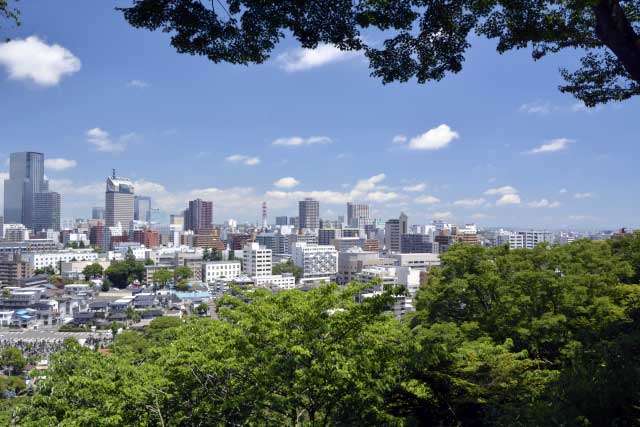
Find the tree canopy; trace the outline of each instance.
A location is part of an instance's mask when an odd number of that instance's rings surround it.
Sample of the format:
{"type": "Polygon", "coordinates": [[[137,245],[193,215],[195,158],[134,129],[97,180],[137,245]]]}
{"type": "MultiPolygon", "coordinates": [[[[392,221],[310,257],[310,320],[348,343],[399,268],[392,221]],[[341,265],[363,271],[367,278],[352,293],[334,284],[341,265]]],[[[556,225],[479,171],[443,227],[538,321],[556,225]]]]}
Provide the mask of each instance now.
{"type": "Polygon", "coordinates": [[[171,43],[178,52],[205,56],[212,61],[239,64],[264,63],[277,45],[286,35],[292,35],[305,48],[315,48],[322,44],[329,44],[346,51],[363,51],[369,61],[372,75],[381,79],[385,83],[415,79],[420,83],[440,80],[450,73],[460,72],[473,35],[497,40],[497,50],[501,53],[514,49],[531,48],[534,60],[565,49],[579,49],[585,52],[579,69],[574,71],[560,70],[566,82],[559,90],[572,94],[589,106],[614,100],[619,101],[640,94],[640,0],[586,0],[574,1],[540,0],[517,1],[505,0],[380,0],[347,1],[343,0],[266,2],[253,0],[233,0],[205,2],[198,0],[134,0],[132,6],[119,8],[132,26],[171,33],[171,43]],[[368,34],[382,31],[386,38],[382,44],[371,42],[368,34]]]}
{"type": "Polygon", "coordinates": [[[640,417],[640,285],[636,282],[640,252],[640,232],[617,240],[595,242],[583,240],[562,246],[542,244],[531,251],[458,244],[441,256],[443,266],[432,270],[416,298],[416,311],[399,321],[387,311],[396,296],[390,291],[357,304],[354,299],[367,285],[327,285],[305,292],[296,290],[273,293],[264,289],[250,289],[225,296],[217,303],[218,320],[196,316],[184,321],[176,317],[157,318],[144,331],[119,333],[108,357],[71,342],[53,358],[45,379],[41,380],[34,397],[18,409],[18,424],[25,427],[66,425],[83,426],[257,425],[322,426],[330,425],[443,426],[636,426],[640,417]]]}

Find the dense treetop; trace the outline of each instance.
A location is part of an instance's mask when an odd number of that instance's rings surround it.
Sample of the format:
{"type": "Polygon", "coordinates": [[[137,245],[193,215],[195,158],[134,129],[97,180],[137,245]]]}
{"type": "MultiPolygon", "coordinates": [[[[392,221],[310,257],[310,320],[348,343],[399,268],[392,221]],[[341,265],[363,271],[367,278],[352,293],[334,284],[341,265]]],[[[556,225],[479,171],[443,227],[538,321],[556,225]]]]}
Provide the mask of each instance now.
{"type": "Polygon", "coordinates": [[[559,88],[572,94],[589,106],[613,100],[623,100],[640,93],[640,0],[364,0],[286,1],[268,2],[252,0],[201,1],[197,0],[134,0],[132,6],[121,8],[127,21],[135,27],[164,31],[171,34],[171,43],[179,52],[205,56],[215,62],[225,61],[238,64],[261,63],[267,60],[274,47],[287,35],[291,35],[306,48],[315,48],[320,44],[331,44],[343,50],[362,50],[369,60],[373,76],[381,78],[383,82],[404,81],[414,78],[420,83],[442,79],[446,74],[460,72],[472,34],[497,40],[497,50],[501,53],[512,49],[531,48],[534,59],[569,48],[586,52],[577,71],[560,70],[567,83],[559,88]],[[379,32],[386,38],[382,44],[377,43],[379,32]]]}
{"type": "Polygon", "coordinates": [[[169,426],[276,425],[309,426],[343,425],[550,426],[638,426],[640,397],[640,287],[636,281],[640,267],[640,233],[622,239],[603,242],[579,241],[563,246],[542,245],[533,250],[486,249],[478,246],[455,245],[442,257],[443,267],[433,270],[417,297],[417,311],[399,322],[387,312],[397,289],[355,305],[354,298],[364,287],[327,285],[311,291],[285,291],[275,294],[258,288],[222,298],[217,307],[220,320],[205,318],[158,318],[143,333],[126,331],[118,336],[108,357],[71,343],[53,358],[51,367],[33,398],[19,408],[19,426],[169,426]]]}

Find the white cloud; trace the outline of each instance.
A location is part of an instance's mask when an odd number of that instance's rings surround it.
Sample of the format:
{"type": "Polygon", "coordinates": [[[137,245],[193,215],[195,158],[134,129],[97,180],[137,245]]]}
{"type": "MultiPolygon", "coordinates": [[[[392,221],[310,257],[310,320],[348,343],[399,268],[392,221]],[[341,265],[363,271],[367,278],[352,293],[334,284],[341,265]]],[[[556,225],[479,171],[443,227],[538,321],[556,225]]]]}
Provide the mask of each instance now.
{"type": "Polygon", "coordinates": [[[453,202],[453,205],[457,206],[470,207],[475,207],[484,205],[488,202],[483,198],[478,198],[476,199],[464,199],[458,200],[453,202]]]}
{"type": "Polygon", "coordinates": [[[236,154],[228,156],[224,159],[228,162],[233,163],[241,163],[248,166],[254,166],[260,163],[260,161],[259,157],[253,157],[245,155],[239,154],[236,154]]]}
{"type": "Polygon", "coordinates": [[[373,190],[377,185],[386,179],[386,175],[383,173],[372,176],[372,177],[358,181],[354,187],[354,192],[358,193],[362,193],[373,190]]]}
{"type": "Polygon", "coordinates": [[[549,141],[542,145],[524,153],[531,154],[536,154],[554,152],[564,150],[568,148],[570,144],[576,143],[573,139],[564,138],[558,138],[549,141]]]}
{"type": "Polygon", "coordinates": [[[561,194],[563,194],[567,193],[567,189],[565,188],[563,188],[559,190],[560,195],[561,194]]]}
{"type": "Polygon", "coordinates": [[[408,192],[418,192],[423,191],[426,189],[427,185],[423,183],[419,183],[417,184],[403,187],[402,190],[408,192]]]}
{"type": "Polygon", "coordinates": [[[327,144],[332,142],[332,139],[326,136],[313,136],[306,138],[301,137],[297,136],[287,137],[279,138],[273,141],[272,144],[278,146],[300,146],[318,144],[327,144]]]}
{"type": "Polygon", "coordinates": [[[473,213],[475,214],[471,215],[471,218],[476,220],[488,218],[488,215],[481,213],[473,213]]]}
{"type": "Polygon", "coordinates": [[[299,183],[298,179],[297,181],[294,177],[283,177],[273,183],[275,187],[279,188],[288,189],[293,188],[300,184],[299,183]]]}
{"type": "Polygon", "coordinates": [[[511,186],[501,186],[503,187],[492,188],[484,192],[485,195],[499,195],[514,194],[518,193],[517,189],[511,186]]]}
{"type": "Polygon", "coordinates": [[[87,142],[95,146],[98,151],[109,152],[115,152],[124,151],[129,143],[135,138],[136,134],[134,133],[129,133],[121,136],[115,139],[111,138],[108,132],[100,128],[96,127],[91,129],[86,132],[87,142]]]}
{"type": "Polygon", "coordinates": [[[422,134],[412,138],[409,142],[409,148],[416,150],[437,150],[445,147],[454,140],[459,138],[459,134],[451,129],[448,125],[442,124],[437,127],[433,128],[422,134]]]}
{"type": "Polygon", "coordinates": [[[520,196],[517,194],[505,194],[500,197],[500,198],[496,203],[497,207],[498,206],[513,204],[519,204],[521,203],[520,196]]]}
{"type": "Polygon", "coordinates": [[[436,212],[431,212],[431,216],[436,219],[441,219],[450,218],[452,215],[453,214],[449,211],[434,211],[436,212]]]}
{"type": "Polygon", "coordinates": [[[143,89],[149,87],[150,85],[146,82],[142,80],[135,79],[128,82],[127,82],[126,86],[129,88],[139,89],[143,89]]]}
{"type": "Polygon", "coordinates": [[[414,199],[414,202],[420,204],[436,204],[440,202],[440,199],[431,195],[423,195],[414,199]]]}
{"type": "Polygon", "coordinates": [[[65,170],[77,166],[77,162],[75,160],[60,158],[52,158],[50,159],[45,159],[45,168],[57,171],[65,170]]]}
{"type": "Polygon", "coordinates": [[[548,102],[538,101],[523,104],[519,107],[518,111],[522,113],[544,115],[549,114],[553,109],[552,105],[548,102]]]}
{"type": "Polygon", "coordinates": [[[31,36],[24,39],[16,39],[0,44],[0,64],[6,68],[10,79],[17,80],[30,80],[38,85],[48,87],[57,85],[63,77],[76,73],[81,69],[81,61],[68,50],[58,44],[48,45],[35,36],[31,36]]]}
{"type": "Polygon", "coordinates": [[[547,199],[545,198],[541,198],[543,199],[531,201],[527,203],[528,206],[534,208],[555,208],[560,206],[560,203],[556,201],[551,202],[547,199]]]}
{"type": "Polygon", "coordinates": [[[362,54],[355,51],[343,51],[331,45],[325,44],[320,44],[317,48],[313,49],[300,48],[283,53],[277,56],[276,61],[280,68],[290,73],[308,70],[326,65],[332,63],[343,61],[357,57],[362,54]]]}
{"type": "Polygon", "coordinates": [[[365,200],[376,202],[387,202],[391,201],[396,200],[402,197],[400,194],[394,192],[376,191],[372,191],[374,192],[369,192],[366,196],[365,200]]]}
{"type": "Polygon", "coordinates": [[[590,215],[570,215],[569,218],[570,220],[577,221],[591,221],[598,220],[598,217],[590,215]]]}
{"type": "Polygon", "coordinates": [[[395,144],[402,144],[406,143],[408,139],[406,135],[402,134],[398,134],[393,137],[392,142],[395,144]]]}
{"type": "Polygon", "coordinates": [[[594,194],[590,192],[581,192],[583,193],[578,192],[580,193],[575,193],[574,196],[575,199],[583,199],[590,198],[594,197],[594,194]]]}

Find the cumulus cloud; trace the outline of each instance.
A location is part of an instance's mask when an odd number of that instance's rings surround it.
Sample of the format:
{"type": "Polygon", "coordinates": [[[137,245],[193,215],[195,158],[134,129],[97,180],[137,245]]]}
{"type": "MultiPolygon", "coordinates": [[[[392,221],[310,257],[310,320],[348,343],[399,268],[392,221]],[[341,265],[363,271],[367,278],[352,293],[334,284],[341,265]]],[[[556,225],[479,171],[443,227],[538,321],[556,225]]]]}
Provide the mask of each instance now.
{"type": "Polygon", "coordinates": [[[504,186],[500,187],[494,188],[489,189],[484,192],[485,195],[499,195],[514,194],[518,193],[517,189],[511,186],[504,186]]]}
{"type": "Polygon", "coordinates": [[[332,142],[332,139],[326,136],[313,136],[306,138],[301,137],[297,136],[289,137],[278,138],[271,143],[276,146],[288,146],[295,147],[308,145],[321,144],[327,144],[332,142]]]}
{"type": "Polygon", "coordinates": [[[458,200],[453,202],[453,205],[457,206],[468,207],[473,207],[482,206],[486,204],[488,202],[483,198],[479,198],[475,199],[464,199],[458,200]]]}
{"type": "Polygon", "coordinates": [[[0,44],[0,64],[6,68],[10,79],[15,80],[28,80],[40,86],[48,87],[55,86],[66,76],[78,72],[81,68],[81,61],[68,50],[57,44],[49,45],[35,36],[31,36],[24,39],[16,39],[0,44]]]}
{"type": "Polygon", "coordinates": [[[545,198],[541,198],[543,199],[531,201],[527,203],[528,206],[534,208],[555,208],[560,206],[560,202],[554,201],[552,202],[545,198]]]}
{"type": "Polygon", "coordinates": [[[431,212],[431,216],[435,219],[444,219],[452,217],[452,213],[449,211],[434,211],[436,212],[431,212]]]}
{"type": "Polygon", "coordinates": [[[564,138],[557,138],[550,141],[524,153],[531,154],[537,154],[555,152],[564,150],[568,148],[570,144],[576,143],[573,139],[564,138]]]}
{"type": "Polygon", "coordinates": [[[392,139],[392,142],[395,144],[402,144],[406,143],[408,139],[406,135],[402,134],[397,134],[399,135],[395,135],[392,139]]]}
{"type": "Polygon", "coordinates": [[[139,89],[143,89],[149,87],[150,85],[146,82],[142,80],[135,79],[128,82],[127,82],[126,86],[129,88],[139,89]]]}
{"type": "Polygon", "coordinates": [[[594,194],[590,192],[578,192],[580,193],[575,193],[574,196],[575,199],[585,199],[594,197],[594,194]]]}
{"type": "Polygon", "coordinates": [[[129,143],[135,138],[136,134],[134,133],[129,133],[112,139],[108,132],[100,128],[96,127],[91,129],[86,132],[86,138],[87,142],[95,147],[98,151],[109,152],[117,152],[124,151],[129,143]]]}
{"type": "Polygon", "coordinates": [[[51,170],[60,171],[72,168],[78,165],[75,160],[60,158],[52,158],[50,159],[45,159],[44,164],[46,168],[51,170]]]}
{"type": "Polygon", "coordinates": [[[419,183],[417,184],[403,187],[402,190],[408,192],[418,192],[423,191],[426,189],[427,185],[423,183],[419,183]]]}
{"type": "Polygon", "coordinates": [[[239,154],[235,154],[226,157],[225,160],[231,163],[237,163],[243,164],[248,166],[252,166],[259,165],[260,161],[259,157],[253,157],[245,155],[239,154]]]}
{"type": "Polygon", "coordinates": [[[293,188],[299,185],[299,181],[293,177],[283,177],[273,183],[274,186],[278,188],[288,189],[293,188]]]}
{"type": "Polygon", "coordinates": [[[290,73],[309,70],[315,68],[321,67],[329,64],[343,61],[355,58],[362,54],[355,51],[343,51],[332,45],[324,44],[320,44],[317,48],[313,49],[301,48],[285,52],[277,56],[276,62],[280,68],[290,73]]]}
{"type": "Polygon", "coordinates": [[[420,204],[436,204],[440,202],[440,199],[431,195],[423,195],[414,199],[414,202],[420,204]]]}
{"type": "Polygon", "coordinates": [[[414,137],[409,141],[408,148],[415,150],[436,150],[444,148],[450,144],[454,140],[459,138],[459,134],[455,131],[445,124],[442,124],[437,127],[433,128],[422,134],[414,137]]]}
{"type": "Polygon", "coordinates": [[[564,194],[567,193],[567,189],[565,188],[561,188],[559,191],[560,194],[564,194]]]}
{"type": "Polygon", "coordinates": [[[471,218],[476,220],[488,218],[488,215],[487,215],[483,213],[475,213],[471,215],[471,218]]]}
{"type": "Polygon", "coordinates": [[[520,204],[521,202],[520,196],[517,194],[505,194],[500,197],[496,203],[497,206],[507,205],[514,204],[520,204]]]}

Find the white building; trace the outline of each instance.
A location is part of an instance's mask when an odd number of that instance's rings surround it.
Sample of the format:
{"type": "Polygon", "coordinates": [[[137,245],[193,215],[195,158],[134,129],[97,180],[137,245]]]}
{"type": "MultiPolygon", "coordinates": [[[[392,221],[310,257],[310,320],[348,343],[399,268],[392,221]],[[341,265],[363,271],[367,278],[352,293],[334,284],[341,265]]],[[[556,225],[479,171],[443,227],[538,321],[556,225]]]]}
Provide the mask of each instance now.
{"type": "Polygon", "coordinates": [[[286,273],[281,275],[274,275],[258,277],[255,277],[254,280],[255,285],[259,287],[266,287],[271,286],[276,287],[280,289],[294,289],[296,282],[295,276],[289,273],[286,273]]]}
{"type": "Polygon", "coordinates": [[[257,243],[253,242],[245,245],[243,249],[243,266],[245,274],[250,277],[272,276],[272,250],[262,247],[257,243]]]}
{"type": "Polygon", "coordinates": [[[338,252],[334,246],[326,245],[309,244],[305,242],[297,242],[292,249],[292,259],[295,264],[303,269],[303,275],[304,279],[321,280],[331,280],[336,274],[338,270],[338,252]]]}
{"type": "Polygon", "coordinates": [[[202,276],[204,282],[208,283],[212,283],[221,278],[233,279],[241,275],[241,263],[238,261],[215,261],[213,262],[207,262],[202,264],[202,276]]]}
{"type": "Polygon", "coordinates": [[[401,254],[393,254],[390,256],[394,259],[397,266],[409,267],[427,272],[431,267],[440,265],[440,261],[439,254],[427,253],[403,253],[401,254]]]}
{"type": "Polygon", "coordinates": [[[70,249],[53,252],[33,253],[22,254],[22,258],[27,262],[29,262],[34,269],[44,268],[49,266],[57,269],[60,262],[81,261],[94,261],[98,259],[98,254],[91,249],[70,249]]]}
{"type": "Polygon", "coordinates": [[[530,230],[528,231],[517,231],[509,233],[509,245],[511,249],[532,249],[538,244],[544,242],[552,242],[552,233],[545,231],[538,231],[530,230]]]}

